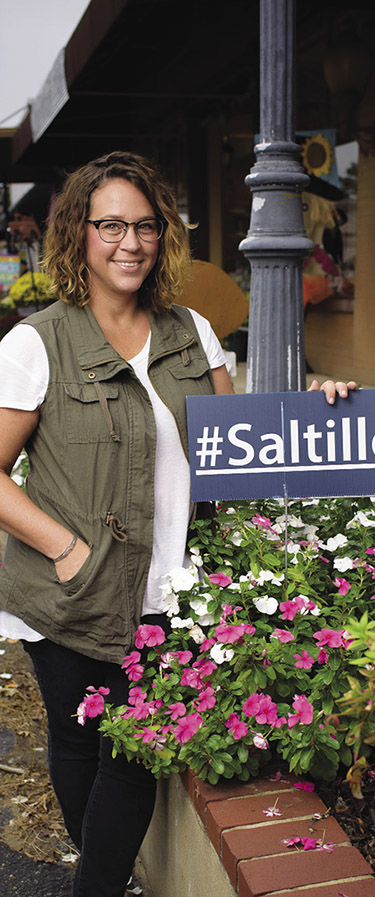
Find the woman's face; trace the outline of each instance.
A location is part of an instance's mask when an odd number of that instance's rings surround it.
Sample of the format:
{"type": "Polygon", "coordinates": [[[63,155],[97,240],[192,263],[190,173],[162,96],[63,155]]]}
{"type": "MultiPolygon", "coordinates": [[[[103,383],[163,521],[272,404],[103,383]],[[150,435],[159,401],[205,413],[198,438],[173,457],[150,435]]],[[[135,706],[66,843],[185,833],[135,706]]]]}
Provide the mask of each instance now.
{"type": "MultiPolygon", "coordinates": [[[[151,242],[142,241],[136,234],[133,227],[129,227],[121,241],[117,243],[104,242],[93,224],[87,223],[86,264],[90,274],[89,288],[91,299],[103,299],[123,297],[137,299],[137,294],[144,281],[156,263],[159,249],[159,241],[151,242]]],[[[141,191],[130,182],[122,179],[111,179],[92,193],[89,217],[92,220],[107,219],[120,220],[132,223],[148,217],[155,217],[154,209],[141,191]]]]}

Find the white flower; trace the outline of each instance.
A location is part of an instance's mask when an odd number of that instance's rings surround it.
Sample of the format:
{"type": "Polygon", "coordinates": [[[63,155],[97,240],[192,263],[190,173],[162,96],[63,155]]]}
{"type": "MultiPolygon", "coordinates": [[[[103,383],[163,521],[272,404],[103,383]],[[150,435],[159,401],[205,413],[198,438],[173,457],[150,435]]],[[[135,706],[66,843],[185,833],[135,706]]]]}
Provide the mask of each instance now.
{"type": "Polygon", "coordinates": [[[301,518],[294,515],[290,515],[286,516],[284,514],[276,518],[276,525],[273,527],[279,532],[284,531],[286,527],[289,528],[293,527],[300,528],[304,526],[304,524],[301,518]]]}
{"type": "Polygon", "coordinates": [[[233,649],[227,648],[219,644],[217,644],[211,648],[210,652],[210,656],[217,664],[221,664],[227,661],[230,661],[234,655],[233,649]]]}
{"type": "Polygon", "coordinates": [[[279,586],[284,579],[284,574],[282,573],[279,575],[273,573],[273,571],[267,570],[260,570],[256,578],[259,585],[263,585],[266,581],[279,586]]]}
{"type": "Polygon", "coordinates": [[[318,530],[318,526],[312,525],[306,525],[304,528],[304,534],[306,538],[310,538],[310,537],[314,538],[318,530]]]}
{"type": "Polygon", "coordinates": [[[197,572],[194,566],[191,564],[189,568],[181,567],[176,567],[163,577],[169,583],[172,590],[176,593],[180,591],[190,591],[197,581],[197,572]]]}
{"type": "Polygon", "coordinates": [[[333,565],[334,569],[336,569],[340,572],[345,572],[353,568],[353,563],[351,557],[346,556],[342,558],[338,557],[334,559],[333,565]]]}
{"type": "Polygon", "coordinates": [[[204,633],[200,627],[196,623],[190,630],[190,636],[194,641],[198,645],[203,643],[204,642],[206,637],[204,633]]]}
{"type": "Polygon", "coordinates": [[[262,613],[266,614],[271,615],[276,612],[278,607],[278,603],[276,599],[267,595],[262,596],[253,598],[253,603],[258,610],[262,613]]]}
{"type": "Polygon", "coordinates": [[[247,583],[247,587],[249,588],[253,588],[253,583],[254,577],[251,571],[250,571],[245,575],[240,575],[239,580],[240,583],[247,583]]]}
{"type": "Polygon", "coordinates": [[[212,625],[214,622],[214,615],[208,611],[207,607],[207,598],[211,600],[211,595],[202,595],[201,598],[198,598],[190,602],[190,606],[200,618],[200,624],[204,626],[208,625],[212,625]],[[205,598],[206,600],[201,600],[205,598]]]}
{"type": "Polygon", "coordinates": [[[240,583],[232,582],[227,588],[228,590],[237,591],[241,591],[241,588],[240,583]]]}
{"type": "Polygon", "coordinates": [[[339,533],[334,537],[332,537],[327,540],[326,548],[330,551],[336,551],[337,548],[345,546],[348,542],[347,537],[343,534],[339,533]]]}
{"type": "MultiPolygon", "coordinates": [[[[310,614],[316,616],[320,615],[320,610],[316,605],[315,608],[309,611],[310,614]]],[[[304,609],[301,613],[303,613],[302,614],[306,612],[304,609]]]]}
{"type": "Polygon", "coordinates": [[[167,584],[162,584],[160,588],[162,592],[162,610],[169,616],[176,616],[179,611],[179,603],[177,597],[167,584]]]}
{"type": "Polygon", "coordinates": [[[201,556],[197,547],[192,547],[190,550],[191,557],[191,561],[194,566],[199,568],[203,566],[203,560],[201,556]]]}
{"type": "Polygon", "coordinates": [[[173,617],[171,621],[171,625],[172,629],[176,628],[183,628],[192,629],[195,624],[191,617],[186,618],[188,619],[182,620],[180,617],[176,616],[177,617],[173,617]]]}
{"type": "Polygon", "coordinates": [[[242,543],[242,536],[240,532],[236,530],[232,533],[230,537],[230,541],[237,547],[241,545],[242,543]]]}
{"type": "Polygon", "coordinates": [[[346,528],[354,528],[357,524],[367,527],[375,526],[375,520],[370,520],[363,511],[358,511],[352,519],[352,520],[348,522],[346,528]]]}

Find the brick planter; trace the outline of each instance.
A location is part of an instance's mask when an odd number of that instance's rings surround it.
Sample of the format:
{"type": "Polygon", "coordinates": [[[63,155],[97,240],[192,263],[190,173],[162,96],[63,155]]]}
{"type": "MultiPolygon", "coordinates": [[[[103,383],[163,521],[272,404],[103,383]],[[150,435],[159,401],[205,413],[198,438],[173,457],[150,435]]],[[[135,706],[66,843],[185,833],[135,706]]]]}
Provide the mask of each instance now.
{"type": "MultiPolygon", "coordinates": [[[[273,781],[270,775],[257,778],[245,784],[232,783],[210,786],[189,771],[181,777],[202,823],[235,891],[242,897],[285,897],[291,893],[299,897],[338,897],[341,893],[345,897],[375,897],[375,880],[371,868],[356,848],[352,846],[340,825],[331,817],[313,820],[314,814],[324,815],[326,807],[316,794],[293,788],[296,779],[290,774],[285,775],[286,781],[273,781]],[[337,845],[332,852],[321,850],[304,851],[286,847],[282,839],[294,837],[324,837],[324,842],[333,842],[337,845]],[[276,804],[283,816],[267,817],[262,811],[276,804]]],[[[215,893],[214,882],[211,891],[215,893]]]]}

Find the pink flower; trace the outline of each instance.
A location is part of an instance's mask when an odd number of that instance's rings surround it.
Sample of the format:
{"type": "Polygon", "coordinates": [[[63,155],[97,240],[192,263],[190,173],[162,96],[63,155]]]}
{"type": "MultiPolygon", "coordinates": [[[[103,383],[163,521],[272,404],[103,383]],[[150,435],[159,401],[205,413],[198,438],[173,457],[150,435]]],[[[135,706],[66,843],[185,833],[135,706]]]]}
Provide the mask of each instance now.
{"type": "Polygon", "coordinates": [[[307,650],[303,650],[301,655],[297,654],[292,655],[296,659],[295,666],[298,668],[303,669],[310,670],[314,663],[314,658],[308,654],[307,650]]]}
{"type": "Polygon", "coordinates": [[[283,629],[279,629],[277,628],[272,632],[270,637],[276,638],[282,642],[282,643],[286,643],[290,641],[294,640],[294,635],[288,631],[283,629]]]}
{"type": "Polygon", "coordinates": [[[320,845],[318,841],[317,848],[318,851],[323,850],[329,852],[333,852],[334,848],[335,849],[336,845],[334,842],[330,842],[320,843],[320,845]]]}
{"type": "Polygon", "coordinates": [[[308,781],[302,782],[304,781],[301,781],[294,784],[294,787],[305,791],[312,792],[316,789],[313,783],[308,781]]]}
{"type": "Polygon", "coordinates": [[[206,660],[205,658],[200,658],[192,664],[194,669],[198,670],[201,679],[210,675],[217,668],[217,664],[210,660],[206,660]]]}
{"type": "Polygon", "coordinates": [[[186,715],[186,709],[185,705],[181,702],[176,702],[167,706],[169,708],[166,713],[171,715],[171,720],[174,721],[180,717],[186,715]]]}
{"type": "Polygon", "coordinates": [[[215,632],[215,636],[217,640],[221,643],[233,643],[237,641],[242,638],[244,634],[245,628],[244,624],[232,625],[223,622],[216,627],[215,632]]]}
{"type": "Polygon", "coordinates": [[[234,740],[239,740],[246,736],[248,729],[247,724],[240,720],[240,719],[236,713],[232,713],[224,725],[228,728],[232,735],[234,740]]]}
{"type": "Polygon", "coordinates": [[[122,669],[126,669],[134,664],[136,664],[140,661],[141,657],[141,654],[137,651],[133,651],[128,655],[127,655],[123,658],[122,669]]]}
{"type": "Polygon", "coordinates": [[[142,649],[144,646],[151,647],[162,644],[165,640],[165,634],[162,628],[157,625],[141,624],[136,631],[135,643],[137,648],[142,649]]]}
{"type": "Polygon", "coordinates": [[[329,654],[328,653],[324,648],[320,648],[317,659],[319,664],[328,663],[329,658],[329,654]]]}
{"type": "Polygon", "coordinates": [[[88,686],[86,691],[93,693],[99,692],[101,695],[105,695],[106,696],[110,693],[110,689],[106,687],[102,686],[101,686],[97,689],[93,686],[88,686]]]}
{"type": "Polygon", "coordinates": [[[163,733],[161,734],[157,731],[148,727],[144,727],[141,731],[135,734],[135,738],[141,738],[144,743],[149,744],[154,750],[158,751],[162,750],[167,739],[163,733]]]}
{"type": "Polygon", "coordinates": [[[109,693],[109,690],[101,686],[97,692],[92,685],[88,689],[91,693],[90,695],[86,695],[80,704],[77,710],[78,720],[81,725],[84,725],[86,718],[94,718],[102,714],[104,707],[104,699],[103,695],[109,693]]]}
{"type": "Polygon", "coordinates": [[[134,681],[134,682],[138,681],[142,678],[144,670],[144,666],[140,664],[135,664],[127,670],[127,674],[130,681],[134,681]]]}
{"type": "Polygon", "coordinates": [[[201,680],[199,672],[190,668],[184,669],[181,679],[181,686],[188,686],[192,688],[199,689],[201,686],[201,680]]]}
{"type": "Polygon", "coordinates": [[[178,724],[173,731],[174,736],[178,743],[181,744],[188,742],[192,736],[196,733],[199,727],[202,723],[202,717],[197,713],[193,713],[181,718],[178,724]]]}
{"type": "Polygon", "coordinates": [[[177,658],[180,665],[184,665],[189,662],[192,658],[193,656],[192,652],[188,650],[183,650],[185,651],[179,651],[175,652],[177,658]]]}
{"type": "Polygon", "coordinates": [[[260,696],[256,693],[252,693],[243,705],[242,709],[246,716],[250,717],[254,716],[258,711],[260,703],[260,696]]]}
{"type": "Polygon", "coordinates": [[[365,553],[368,554],[375,554],[375,547],[371,547],[367,549],[365,553]]]}
{"type": "Polygon", "coordinates": [[[214,574],[210,574],[208,577],[212,585],[217,585],[222,588],[227,586],[232,583],[232,578],[220,571],[214,574]]]}
{"type": "Polygon", "coordinates": [[[268,749],[269,745],[267,741],[260,733],[256,733],[253,739],[253,743],[255,747],[261,750],[265,750],[268,749]]]}
{"type": "Polygon", "coordinates": [[[301,837],[301,842],[303,845],[303,849],[306,850],[315,849],[317,845],[317,840],[313,838],[303,837],[302,839],[301,837]]]}
{"type": "Polygon", "coordinates": [[[343,578],[338,578],[338,577],[334,579],[334,584],[337,588],[338,586],[339,594],[345,596],[349,590],[350,590],[351,586],[349,582],[343,578]]]}
{"type": "Polygon", "coordinates": [[[260,724],[265,724],[274,725],[277,719],[277,707],[269,695],[260,694],[260,701],[258,710],[255,716],[256,722],[260,724]]]}
{"type": "Polygon", "coordinates": [[[271,699],[269,695],[252,693],[243,705],[242,709],[246,716],[250,717],[255,716],[256,722],[261,725],[264,724],[275,725],[277,718],[277,706],[271,699]]]}
{"type": "Polygon", "coordinates": [[[212,638],[207,638],[202,644],[200,648],[200,653],[203,653],[207,651],[216,644],[216,639],[211,637],[212,638]]]}
{"type": "Polygon", "coordinates": [[[299,597],[295,597],[297,598],[280,603],[279,607],[282,612],[282,619],[287,619],[293,621],[296,614],[302,610],[305,609],[305,605],[303,601],[299,600],[299,597]]]}
{"type": "Polygon", "coordinates": [[[297,836],[287,839],[282,839],[282,843],[283,843],[288,847],[292,847],[297,845],[301,843],[301,838],[297,836]]]}
{"type": "Polygon", "coordinates": [[[330,648],[331,647],[335,648],[343,646],[344,641],[343,636],[345,630],[336,630],[324,628],[313,635],[313,636],[317,641],[318,646],[321,647],[327,644],[330,648]]]}
{"type": "Polygon", "coordinates": [[[272,528],[272,523],[270,519],[257,513],[251,518],[253,523],[261,529],[269,529],[274,532],[276,531],[272,528]]]}
{"type": "Polygon", "coordinates": [[[147,692],[142,691],[141,685],[140,686],[132,687],[129,691],[128,704],[134,704],[140,700],[141,702],[146,700],[147,696],[147,692]]]}
{"type": "Polygon", "coordinates": [[[215,706],[216,702],[216,698],[214,695],[214,690],[211,686],[207,686],[204,690],[200,692],[199,697],[193,702],[196,709],[202,712],[206,710],[210,709],[215,706]]]}
{"type": "Polygon", "coordinates": [[[276,799],[275,803],[272,807],[268,807],[267,809],[262,811],[264,815],[269,816],[267,817],[281,816],[283,815],[281,811],[277,808],[277,803],[278,799],[276,799]]]}
{"type": "Polygon", "coordinates": [[[298,723],[305,724],[311,723],[313,719],[313,706],[307,699],[305,695],[295,695],[292,706],[296,710],[296,714],[288,714],[288,728],[291,728],[298,723]]]}

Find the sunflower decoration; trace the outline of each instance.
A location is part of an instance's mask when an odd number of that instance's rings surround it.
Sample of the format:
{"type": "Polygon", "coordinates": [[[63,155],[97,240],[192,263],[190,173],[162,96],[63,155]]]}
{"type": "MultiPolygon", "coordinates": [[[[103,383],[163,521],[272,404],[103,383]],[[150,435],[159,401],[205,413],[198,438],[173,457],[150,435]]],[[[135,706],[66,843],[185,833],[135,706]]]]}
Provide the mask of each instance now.
{"type": "Polygon", "coordinates": [[[321,133],[310,136],[306,139],[302,146],[302,160],[303,164],[306,169],[308,174],[319,178],[323,175],[329,175],[332,166],[333,156],[333,148],[331,143],[328,138],[321,133]]]}

